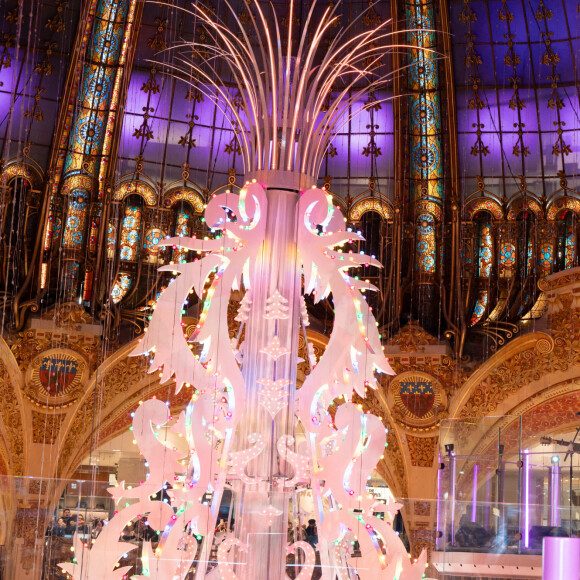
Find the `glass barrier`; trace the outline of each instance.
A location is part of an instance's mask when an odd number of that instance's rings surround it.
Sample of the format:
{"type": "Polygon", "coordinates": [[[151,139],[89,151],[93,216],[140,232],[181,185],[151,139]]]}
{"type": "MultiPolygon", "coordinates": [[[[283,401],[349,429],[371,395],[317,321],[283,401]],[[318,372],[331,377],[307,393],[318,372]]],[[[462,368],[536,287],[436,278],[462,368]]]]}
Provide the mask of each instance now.
{"type": "MultiPolygon", "coordinates": [[[[401,512],[392,518],[392,530],[400,536],[413,559],[424,549],[429,550],[429,563],[425,578],[465,575],[465,566],[497,567],[505,571],[529,569],[529,575],[514,574],[518,578],[541,577],[541,553],[543,538],[553,536],[580,537],[580,471],[577,454],[571,455],[557,442],[513,451],[510,447],[490,453],[462,455],[442,444],[439,467],[436,471],[437,498],[396,500],[401,512]]],[[[0,579],[5,580],[63,580],[70,577],[59,564],[84,567],[94,542],[106,529],[117,508],[108,490],[113,483],[93,472],[91,481],[0,477],[0,579]]],[[[150,570],[158,550],[165,548],[160,533],[153,530],[148,521],[152,514],[133,513],[115,533],[111,548],[118,551],[119,578],[146,577],[162,578],[150,570]]],[[[232,495],[224,494],[216,529],[205,529],[201,526],[184,526],[174,547],[178,558],[190,550],[196,550],[181,580],[193,580],[200,565],[209,571],[216,568],[219,548],[235,526],[232,495]],[[210,538],[208,547],[201,548],[203,537],[210,538]]],[[[288,543],[307,538],[307,523],[297,509],[288,523],[288,543]]],[[[302,552],[288,555],[286,572],[289,578],[296,578],[302,566],[302,552]]],[[[388,500],[388,493],[379,480],[369,483],[369,491],[388,500]]],[[[322,577],[320,554],[317,550],[313,579],[322,577]]],[[[360,556],[355,536],[350,551],[350,559],[360,556]]],[[[377,509],[376,516],[391,520],[391,513],[377,509]]],[[[124,508],[131,504],[121,499],[124,508]]],[[[472,427],[462,427],[464,434],[472,427]]],[[[168,500],[167,493],[158,498],[168,500]]]]}
{"type": "Polygon", "coordinates": [[[532,416],[497,416],[475,421],[467,419],[442,421],[438,480],[435,560],[438,570],[452,574],[478,564],[490,566],[516,562],[513,574],[518,566],[526,568],[530,578],[541,577],[541,557],[543,541],[546,537],[580,538],[580,431],[571,427],[556,437],[545,436],[542,429],[558,427],[558,417],[538,414],[532,416]]]}
{"type": "MultiPolygon", "coordinates": [[[[107,489],[112,485],[107,478],[93,474],[93,481],[0,477],[0,580],[63,580],[71,578],[70,571],[75,571],[74,578],[94,579],[86,573],[96,558],[109,560],[114,552],[118,579],[139,578],[194,580],[201,566],[209,577],[220,578],[219,574],[208,575],[217,567],[219,550],[235,527],[232,506],[232,496],[225,494],[219,508],[218,524],[215,529],[205,529],[200,522],[180,527],[174,544],[150,526],[154,513],[137,513],[124,499],[116,506],[107,489]],[[157,557],[162,550],[172,550],[172,563],[165,570],[157,557]],[[128,509],[127,519],[119,524],[113,518],[120,504],[128,509]],[[178,576],[174,576],[175,560],[183,561],[184,568],[178,576]],[[110,540],[104,545],[96,540],[110,534],[110,540]],[[202,541],[211,535],[209,547],[202,541]]],[[[411,518],[426,518],[428,522],[434,521],[437,501],[400,500],[400,513],[395,515],[378,504],[374,516],[391,522],[392,529],[401,539],[413,558],[424,548],[428,548],[434,537],[434,524],[429,524],[417,530],[408,528],[411,518]]],[[[316,549],[312,580],[322,579],[323,563],[317,546],[308,532],[309,523],[298,509],[292,514],[288,524],[288,545],[300,539],[309,543],[316,549]]],[[[356,533],[368,533],[363,522],[349,540],[347,559],[353,567],[360,566],[362,556],[356,533]]],[[[289,553],[286,560],[286,576],[291,579],[297,578],[305,564],[305,554],[299,550],[295,553],[289,553]]],[[[369,481],[369,489],[379,501],[390,502],[392,497],[382,481],[369,481]]],[[[180,510],[170,507],[169,496],[165,492],[157,498],[164,501],[163,511],[171,510],[177,519],[180,510]]],[[[389,538],[379,538],[377,545],[388,560],[389,555],[385,545],[389,538]]],[[[354,572],[346,570],[347,578],[353,577],[354,572]]],[[[361,521],[366,516],[360,512],[361,521]]]]}

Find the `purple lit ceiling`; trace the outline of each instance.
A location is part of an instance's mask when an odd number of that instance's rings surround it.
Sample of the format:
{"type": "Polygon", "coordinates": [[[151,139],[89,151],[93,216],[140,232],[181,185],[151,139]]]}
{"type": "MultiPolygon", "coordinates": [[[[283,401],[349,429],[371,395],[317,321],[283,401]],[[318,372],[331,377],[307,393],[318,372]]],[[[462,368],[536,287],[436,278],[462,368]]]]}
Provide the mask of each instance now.
{"type": "MultiPolygon", "coordinates": [[[[564,170],[568,177],[578,176],[580,159],[580,116],[577,59],[580,49],[578,3],[570,0],[510,0],[494,1],[472,0],[450,0],[450,19],[452,34],[461,183],[463,195],[468,195],[477,190],[475,175],[483,175],[487,189],[501,197],[504,193],[509,198],[518,192],[519,175],[525,175],[528,191],[538,195],[549,195],[559,187],[558,171],[564,170]]],[[[570,184],[573,188],[578,182],[571,178],[570,184]]]]}
{"type": "Polygon", "coordinates": [[[1,1],[0,18],[0,157],[8,161],[21,153],[27,144],[30,148],[29,157],[44,170],[47,162],[65,82],[71,53],[78,23],[80,3],[55,0],[38,0],[27,6],[16,0],[1,1]]]}
{"type": "MultiPolygon", "coordinates": [[[[143,173],[164,186],[182,179],[183,164],[189,164],[190,179],[200,187],[212,189],[227,183],[228,170],[233,167],[239,177],[243,174],[242,159],[236,151],[236,144],[230,124],[209,95],[192,94],[186,82],[172,78],[163,73],[174,57],[170,52],[159,52],[182,41],[204,40],[203,32],[194,15],[178,9],[148,4],[144,12],[126,103],[117,167],[117,179],[135,172],[137,155],[143,157],[143,173]],[[161,62],[164,66],[157,65],[152,72],[153,61],[161,62]]],[[[320,170],[321,184],[325,175],[332,177],[331,188],[336,194],[356,196],[367,189],[370,175],[380,176],[376,188],[385,195],[392,197],[394,173],[394,143],[392,102],[385,102],[373,114],[373,123],[369,111],[363,112],[344,127],[336,137],[320,170]]],[[[343,8],[343,21],[350,22],[370,6],[368,0],[345,2],[343,8]]],[[[390,19],[390,6],[387,1],[373,5],[373,14],[382,21],[390,19]]],[[[275,6],[283,27],[288,15],[288,2],[278,1],[275,6]]],[[[227,25],[233,27],[235,21],[222,2],[220,11],[227,25]]],[[[236,10],[239,19],[245,18],[240,2],[236,10]]],[[[306,3],[296,17],[305,20],[306,3]]],[[[376,99],[388,97],[389,93],[377,93],[376,99]]],[[[385,62],[381,70],[387,71],[391,62],[385,62]]],[[[365,26],[361,17],[358,23],[359,29],[365,26]]],[[[190,2],[180,1],[181,6],[188,6],[190,2]]],[[[207,35],[204,42],[211,42],[207,35]]]]}

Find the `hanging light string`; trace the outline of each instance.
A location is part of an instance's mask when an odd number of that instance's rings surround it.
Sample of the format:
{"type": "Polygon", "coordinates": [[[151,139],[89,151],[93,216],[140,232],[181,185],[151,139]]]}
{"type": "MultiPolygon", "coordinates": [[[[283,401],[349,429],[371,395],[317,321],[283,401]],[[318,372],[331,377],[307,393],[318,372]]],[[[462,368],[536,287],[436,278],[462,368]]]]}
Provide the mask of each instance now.
{"type": "MultiPolygon", "coordinates": [[[[319,63],[316,58],[323,38],[338,19],[335,8],[328,7],[314,25],[314,9],[317,3],[313,1],[300,37],[297,53],[293,55],[293,17],[290,18],[286,55],[282,55],[282,41],[276,13],[272,10],[276,33],[271,32],[262,8],[256,3],[257,18],[248,10],[252,27],[242,24],[231,5],[226,2],[239,28],[240,37],[219,21],[211,17],[203,7],[194,5],[191,11],[204,23],[213,42],[209,44],[183,43],[166,49],[179,51],[188,50],[195,56],[202,56],[195,49],[201,47],[211,54],[209,58],[201,57],[208,69],[195,63],[193,57],[177,56],[174,63],[165,66],[170,73],[186,80],[190,79],[192,71],[207,83],[207,87],[197,86],[199,91],[216,100],[218,107],[230,121],[239,139],[246,173],[267,169],[298,171],[313,176],[317,174],[331,138],[355,116],[379,103],[393,98],[389,97],[368,103],[359,108],[352,106],[364,96],[385,83],[394,73],[377,76],[372,72],[380,60],[394,46],[385,42],[399,32],[382,32],[391,21],[385,21],[375,28],[347,39],[347,34],[365,12],[335,35],[319,63]],[[241,96],[241,104],[236,104],[221,80],[215,76],[214,60],[223,60],[229,69],[241,96]],[[345,85],[332,97],[332,86],[339,80],[345,85]],[[250,32],[257,38],[257,48],[253,47],[249,39],[250,32]],[[281,134],[280,151],[277,144],[281,134]]],[[[291,1],[290,11],[291,17],[295,4],[291,1]]]]}

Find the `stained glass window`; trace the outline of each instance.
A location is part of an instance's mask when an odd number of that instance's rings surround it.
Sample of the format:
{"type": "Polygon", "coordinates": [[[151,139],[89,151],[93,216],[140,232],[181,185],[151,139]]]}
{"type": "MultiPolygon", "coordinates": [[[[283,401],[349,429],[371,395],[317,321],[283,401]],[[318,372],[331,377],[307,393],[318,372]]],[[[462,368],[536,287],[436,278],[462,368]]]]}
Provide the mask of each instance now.
{"type": "Polygon", "coordinates": [[[87,216],[87,195],[82,192],[77,194],[71,194],[68,205],[64,233],[63,246],[66,248],[76,249],[81,247],[85,235],[87,216]]]}
{"type": "Polygon", "coordinates": [[[152,228],[146,232],[143,247],[147,252],[150,257],[157,257],[162,249],[156,245],[163,239],[164,235],[161,229],[157,228],[152,228]]]}
{"type": "Polygon", "coordinates": [[[557,270],[567,269],[573,267],[577,262],[577,255],[576,251],[577,243],[577,230],[576,215],[571,211],[566,211],[559,221],[558,226],[558,235],[556,247],[556,254],[555,258],[557,270]]]}
{"type": "Polygon", "coordinates": [[[91,253],[95,253],[97,249],[98,230],[99,226],[99,218],[98,216],[91,219],[91,224],[89,236],[89,250],[91,253]]]}
{"type": "Polygon", "coordinates": [[[132,285],[131,277],[127,274],[120,274],[112,289],[111,294],[112,299],[114,303],[120,302],[130,289],[132,285]]]}
{"type": "Polygon", "coordinates": [[[53,241],[57,241],[60,236],[62,228],[62,220],[59,216],[52,212],[49,215],[45,232],[44,245],[44,251],[50,251],[53,241]]]}
{"type": "Polygon", "coordinates": [[[521,279],[525,278],[533,273],[534,269],[534,252],[535,230],[534,216],[531,212],[525,211],[518,216],[518,220],[520,224],[519,231],[517,264],[518,272],[521,279]]]}
{"type": "Polygon", "coordinates": [[[515,263],[516,254],[516,250],[515,246],[511,243],[504,243],[501,248],[500,255],[500,267],[506,270],[510,270],[514,267],[515,263]]]}
{"type": "Polygon", "coordinates": [[[430,214],[425,213],[418,216],[417,221],[417,238],[416,247],[417,255],[416,268],[424,272],[435,272],[435,222],[434,217],[430,214]]]}
{"type": "MultiPolygon", "coordinates": [[[[177,213],[175,225],[175,236],[184,237],[191,236],[191,227],[190,223],[191,211],[189,207],[185,204],[180,204],[177,209],[177,213]]],[[[182,263],[187,261],[187,252],[189,251],[179,248],[175,248],[173,252],[173,261],[176,263],[182,263]]]]}
{"type": "Polygon", "coordinates": [[[124,261],[137,261],[139,253],[139,246],[141,230],[142,210],[141,206],[134,202],[129,202],[125,208],[125,215],[122,221],[120,243],[120,259],[124,261]]]}
{"type": "Polygon", "coordinates": [[[493,241],[491,233],[492,224],[489,215],[485,214],[477,220],[478,224],[478,274],[480,278],[489,278],[492,272],[493,256],[493,241]]]}
{"type": "Polygon", "coordinates": [[[542,275],[549,275],[553,261],[553,246],[550,242],[545,242],[541,244],[539,249],[538,262],[539,262],[540,270],[542,275]]]}
{"type": "Polygon", "coordinates": [[[576,257],[577,237],[574,216],[570,211],[566,219],[566,223],[565,261],[565,269],[573,267],[576,261],[576,257]]]}
{"type": "Polygon", "coordinates": [[[488,299],[488,290],[481,290],[478,294],[476,302],[472,316],[470,322],[471,325],[473,325],[480,321],[484,315],[487,307],[488,299]]]}
{"type": "Polygon", "coordinates": [[[115,255],[116,241],[116,229],[112,223],[109,223],[107,231],[107,256],[109,259],[113,259],[115,255]]]}

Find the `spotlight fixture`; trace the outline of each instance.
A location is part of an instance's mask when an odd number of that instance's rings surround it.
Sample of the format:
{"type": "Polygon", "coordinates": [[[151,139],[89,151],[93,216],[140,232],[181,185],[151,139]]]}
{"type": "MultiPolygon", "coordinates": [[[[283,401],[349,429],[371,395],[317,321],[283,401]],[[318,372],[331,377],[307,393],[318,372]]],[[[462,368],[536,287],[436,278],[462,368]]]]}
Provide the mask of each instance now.
{"type": "Polygon", "coordinates": [[[555,455],[551,457],[551,461],[554,465],[555,464],[559,463],[560,459],[558,455],[555,455]]]}
{"type": "Polygon", "coordinates": [[[448,443],[450,444],[445,444],[445,450],[448,455],[450,455],[454,450],[454,444],[452,443],[448,443]]]}

